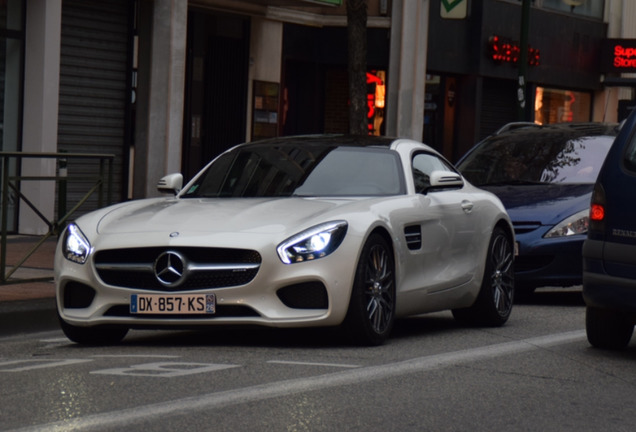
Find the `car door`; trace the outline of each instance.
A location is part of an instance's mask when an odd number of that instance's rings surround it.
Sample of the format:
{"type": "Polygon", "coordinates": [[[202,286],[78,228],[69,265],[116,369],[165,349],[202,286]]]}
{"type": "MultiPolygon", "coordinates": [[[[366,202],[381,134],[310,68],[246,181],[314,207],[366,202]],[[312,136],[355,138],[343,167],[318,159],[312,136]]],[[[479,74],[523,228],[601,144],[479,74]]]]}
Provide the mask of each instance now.
{"type": "Polygon", "coordinates": [[[477,267],[477,251],[476,238],[477,220],[473,215],[474,203],[472,194],[467,193],[465,187],[431,188],[429,180],[433,171],[457,172],[446,161],[434,154],[422,152],[414,155],[412,162],[412,170],[419,206],[421,234],[421,249],[415,252],[415,256],[419,282],[425,286],[428,293],[441,292],[461,285],[471,280],[477,267]]]}

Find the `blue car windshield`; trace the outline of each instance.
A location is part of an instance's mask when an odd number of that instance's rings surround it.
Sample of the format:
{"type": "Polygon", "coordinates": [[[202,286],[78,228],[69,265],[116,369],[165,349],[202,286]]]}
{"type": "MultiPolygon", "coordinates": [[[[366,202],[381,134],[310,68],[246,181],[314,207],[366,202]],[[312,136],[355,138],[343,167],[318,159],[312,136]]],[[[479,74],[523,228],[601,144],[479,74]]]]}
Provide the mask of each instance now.
{"type": "Polygon", "coordinates": [[[323,196],[374,196],[405,194],[405,182],[398,153],[385,148],[326,145],[282,145],[250,145],[239,147],[223,154],[212,163],[197,179],[181,197],[187,198],[202,197],[275,197],[298,196],[308,197],[323,196]]]}
{"type": "Polygon", "coordinates": [[[523,134],[503,134],[486,139],[459,163],[458,168],[471,183],[477,186],[504,184],[580,183],[594,183],[607,154],[615,138],[613,135],[585,136],[572,137],[562,134],[540,134],[533,130],[523,134]]]}

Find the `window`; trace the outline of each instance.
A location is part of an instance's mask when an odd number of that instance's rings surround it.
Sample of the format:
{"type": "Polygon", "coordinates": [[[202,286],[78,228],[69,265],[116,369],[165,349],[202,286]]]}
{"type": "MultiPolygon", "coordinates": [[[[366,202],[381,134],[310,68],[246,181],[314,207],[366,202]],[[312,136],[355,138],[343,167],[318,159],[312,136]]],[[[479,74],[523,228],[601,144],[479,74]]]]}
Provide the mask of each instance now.
{"type": "Polygon", "coordinates": [[[298,196],[308,197],[321,196],[378,196],[403,194],[405,190],[404,179],[398,154],[388,149],[377,148],[329,145],[281,145],[257,145],[241,147],[222,154],[187,191],[183,197],[275,197],[298,196]]]}
{"type": "Polygon", "coordinates": [[[551,89],[537,86],[535,98],[535,122],[539,124],[547,124],[567,122],[585,122],[590,121],[592,99],[590,93],[567,90],[551,89]]]}
{"type": "Polygon", "coordinates": [[[537,2],[542,8],[549,9],[595,18],[602,19],[604,10],[604,0],[588,0],[584,1],[578,0],[579,1],[569,0],[540,0],[537,2]]]}

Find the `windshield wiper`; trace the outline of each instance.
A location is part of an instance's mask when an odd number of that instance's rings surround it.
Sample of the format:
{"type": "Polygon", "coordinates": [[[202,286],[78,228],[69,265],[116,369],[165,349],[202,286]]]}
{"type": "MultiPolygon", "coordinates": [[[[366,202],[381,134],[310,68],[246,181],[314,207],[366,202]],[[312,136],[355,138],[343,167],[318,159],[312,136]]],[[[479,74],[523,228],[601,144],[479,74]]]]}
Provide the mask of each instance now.
{"type": "Polygon", "coordinates": [[[519,185],[545,185],[550,184],[546,182],[534,181],[511,179],[510,180],[506,180],[494,182],[485,183],[478,185],[478,187],[487,186],[496,186],[519,185]]]}

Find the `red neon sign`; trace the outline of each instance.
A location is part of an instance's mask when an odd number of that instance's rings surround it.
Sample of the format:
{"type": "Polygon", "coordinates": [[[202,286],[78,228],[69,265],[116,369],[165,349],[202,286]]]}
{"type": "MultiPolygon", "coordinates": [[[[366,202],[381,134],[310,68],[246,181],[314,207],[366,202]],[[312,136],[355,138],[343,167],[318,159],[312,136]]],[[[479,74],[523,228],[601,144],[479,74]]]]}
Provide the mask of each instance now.
{"type": "MultiPolygon", "coordinates": [[[[510,40],[501,38],[495,35],[489,38],[488,43],[488,53],[490,58],[497,63],[511,63],[516,64],[519,60],[521,50],[517,42],[510,40]]],[[[528,46],[528,65],[533,66],[538,66],[540,63],[540,53],[539,49],[528,46]]]]}
{"type": "Polygon", "coordinates": [[[636,68],[636,48],[630,47],[626,48],[620,45],[616,45],[614,48],[613,59],[613,66],[620,69],[629,68],[636,68]]]}
{"type": "Polygon", "coordinates": [[[636,39],[603,39],[601,46],[601,55],[600,68],[602,73],[609,72],[615,72],[619,73],[628,72],[636,72],[636,39]]]}

